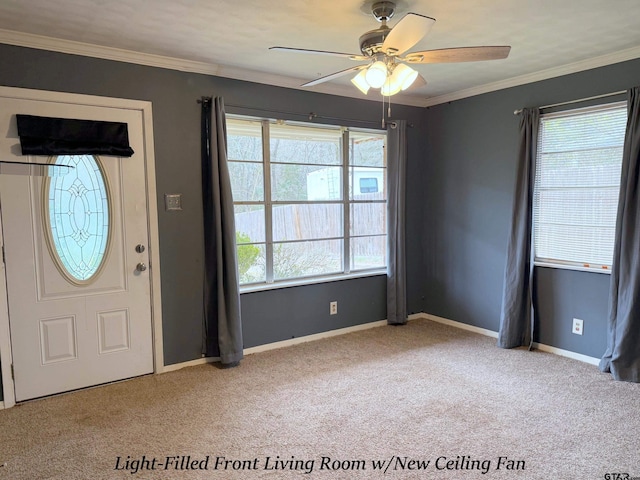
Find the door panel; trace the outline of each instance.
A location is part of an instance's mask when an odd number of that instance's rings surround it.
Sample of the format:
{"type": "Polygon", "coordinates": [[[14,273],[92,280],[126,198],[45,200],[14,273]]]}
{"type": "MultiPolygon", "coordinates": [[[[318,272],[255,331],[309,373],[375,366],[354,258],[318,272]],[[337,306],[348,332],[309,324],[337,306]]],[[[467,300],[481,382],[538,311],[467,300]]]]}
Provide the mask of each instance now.
{"type": "MultiPolygon", "coordinates": [[[[141,111],[64,103],[2,98],[0,103],[0,160],[11,161],[48,162],[46,157],[24,157],[20,155],[15,114],[21,114],[124,122],[128,123],[130,143],[135,153],[131,158],[99,157],[108,186],[111,236],[104,266],[94,280],[85,284],[70,281],[61,271],[47,241],[46,194],[46,177],[19,175],[0,175],[0,203],[4,238],[9,318],[15,377],[15,395],[17,401],[29,399],[153,372],[150,278],[148,271],[139,272],[136,268],[137,263],[148,263],[147,252],[137,253],[137,244],[148,246],[148,217],[142,116],[141,111]]],[[[82,197],[79,193],[68,209],[83,223],[82,197]]]]}

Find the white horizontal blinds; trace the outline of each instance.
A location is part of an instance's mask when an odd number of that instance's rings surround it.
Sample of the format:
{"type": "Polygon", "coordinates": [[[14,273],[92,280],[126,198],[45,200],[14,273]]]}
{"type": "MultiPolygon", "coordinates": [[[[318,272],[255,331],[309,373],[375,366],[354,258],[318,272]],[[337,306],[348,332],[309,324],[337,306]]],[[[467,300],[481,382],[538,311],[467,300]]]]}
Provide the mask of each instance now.
{"type": "Polygon", "coordinates": [[[626,102],[545,115],[541,117],[539,130],[534,197],[534,237],[535,259],[539,262],[599,269],[606,269],[610,267],[612,259],[623,147],[627,112],[626,102]]]}

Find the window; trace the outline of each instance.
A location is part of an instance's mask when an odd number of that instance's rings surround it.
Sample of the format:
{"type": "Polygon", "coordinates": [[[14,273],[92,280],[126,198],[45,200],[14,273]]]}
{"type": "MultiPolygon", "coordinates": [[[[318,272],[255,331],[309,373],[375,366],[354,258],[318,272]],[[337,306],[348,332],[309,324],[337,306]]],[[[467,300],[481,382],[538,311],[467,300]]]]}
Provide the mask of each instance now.
{"type": "Polygon", "coordinates": [[[603,271],[609,271],[612,259],[627,110],[626,103],[617,103],[604,106],[594,107],[544,115],[540,119],[533,208],[535,263],[540,264],[603,271]]]}
{"type": "Polygon", "coordinates": [[[52,158],[52,163],[74,167],[64,175],[45,179],[43,192],[45,211],[45,222],[44,229],[50,251],[58,269],[71,283],[79,285],[89,283],[97,277],[107,255],[110,235],[109,214],[109,193],[105,175],[98,158],[92,155],[62,155],[52,158]]]}
{"type": "Polygon", "coordinates": [[[241,285],[270,284],[297,279],[302,283],[313,277],[335,276],[356,272],[383,271],[386,267],[386,180],[385,133],[334,127],[253,120],[229,117],[227,121],[229,167],[234,201],[239,272],[241,285]]]}

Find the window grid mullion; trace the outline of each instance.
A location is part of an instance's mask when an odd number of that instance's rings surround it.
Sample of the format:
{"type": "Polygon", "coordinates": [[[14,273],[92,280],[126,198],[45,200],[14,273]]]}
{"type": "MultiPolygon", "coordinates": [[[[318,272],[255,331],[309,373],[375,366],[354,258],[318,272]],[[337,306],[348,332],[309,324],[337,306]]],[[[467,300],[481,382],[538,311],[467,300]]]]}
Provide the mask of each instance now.
{"type": "Polygon", "coordinates": [[[270,144],[269,123],[266,119],[262,124],[263,165],[264,165],[263,171],[265,210],[265,269],[266,283],[270,284],[274,282],[273,254],[273,211],[270,163],[270,144]]]}
{"type": "Polygon", "coordinates": [[[343,174],[342,178],[343,222],[343,269],[344,273],[350,273],[351,261],[350,234],[350,216],[349,175],[349,165],[350,153],[349,133],[348,129],[344,129],[342,136],[342,146],[341,150],[342,156],[343,174]]]}

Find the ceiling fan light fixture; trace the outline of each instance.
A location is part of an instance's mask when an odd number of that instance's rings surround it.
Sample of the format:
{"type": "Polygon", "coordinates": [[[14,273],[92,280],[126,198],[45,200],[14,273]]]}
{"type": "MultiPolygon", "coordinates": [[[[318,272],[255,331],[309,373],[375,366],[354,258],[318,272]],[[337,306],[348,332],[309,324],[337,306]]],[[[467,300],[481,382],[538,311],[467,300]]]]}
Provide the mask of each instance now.
{"type": "Polygon", "coordinates": [[[351,81],[363,94],[367,95],[370,88],[370,86],[367,82],[366,78],[367,70],[365,69],[359,72],[356,76],[351,79],[351,81]]]}
{"type": "Polygon", "coordinates": [[[378,60],[366,69],[365,79],[369,86],[373,88],[381,88],[385,83],[387,79],[388,75],[387,67],[385,63],[379,60],[378,60]]]}
{"type": "Polygon", "coordinates": [[[388,78],[384,85],[381,88],[381,94],[384,96],[391,96],[397,94],[402,90],[406,90],[414,82],[418,75],[418,72],[405,64],[399,63],[394,66],[392,73],[388,78]]]}

